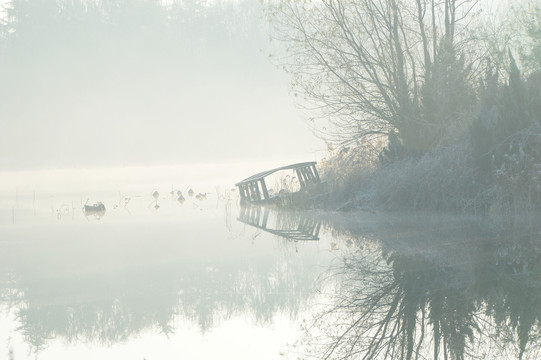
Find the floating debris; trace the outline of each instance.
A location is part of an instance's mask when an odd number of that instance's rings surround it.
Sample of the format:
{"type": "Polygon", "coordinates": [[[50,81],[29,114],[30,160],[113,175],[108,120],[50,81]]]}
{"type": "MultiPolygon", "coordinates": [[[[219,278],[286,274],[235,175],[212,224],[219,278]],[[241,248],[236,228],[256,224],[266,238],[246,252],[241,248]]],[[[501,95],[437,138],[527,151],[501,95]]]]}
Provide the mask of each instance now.
{"type": "Polygon", "coordinates": [[[206,199],[206,193],[199,193],[194,197],[198,200],[202,200],[206,199]]]}
{"type": "Polygon", "coordinates": [[[117,209],[120,206],[124,206],[122,207],[127,208],[127,206],[131,200],[131,198],[126,196],[122,196],[119,200],[119,203],[113,205],[113,209],[117,209]]]}
{"type": "Polygon", "coordinates": [[[70,209],[69,205],[63,203],[57,211],[57,217],[60,221],[64,215],[70,215],[70,209]]]}
{"type": "Polygon", "coordinates": [[[106,209],[103,203],[99,202],[98,202],[93,205],[84,205],[84,210],[85,216],[89,216],[92,215],[99,219],[99,218],[103,217],[106,211],[106,209]]]}

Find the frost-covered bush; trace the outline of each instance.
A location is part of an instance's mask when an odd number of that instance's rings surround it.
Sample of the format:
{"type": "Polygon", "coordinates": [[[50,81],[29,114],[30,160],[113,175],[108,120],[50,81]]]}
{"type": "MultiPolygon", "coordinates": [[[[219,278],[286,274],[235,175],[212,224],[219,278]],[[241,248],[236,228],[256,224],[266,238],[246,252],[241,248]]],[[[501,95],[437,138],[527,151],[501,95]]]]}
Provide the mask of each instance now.
{"type": "Polygon", "coordinates": [[[496,75],[489,74],[483,89],[478,115],[471,128],[471,143],[473,160],[475,165],[480,172],[482,181],[488,186],[495,186],[493,207],[503,210],[514,210],[539,207],[541,196],[540,170],[541,166],[541,73],[536,73],[530,76],[526,81],[521,78],[519,71],[511,56],[511,69],[508,83],[504,85],[498,85],[496,75]]]}
{"type": "Polygon", "coordinates": [[[472,165],[470,145],[466,142],[461,142],[448,147],[436,149],[420,157],[415,157],[371,167],[356,167],[340,172],[338,160],[334,162],[333,172],[326,172],[332,177],[336,172],[341,174],[339,181],[333,179],[335,207],[339,209],[341,204],[348,202],[355,208],[394,210],[439,210],[474,211],[488,208],[492,188],[486,188],[478,180],[478,170],[472,165]]]}
{"type": "Polygon", "coordinates": [[[334,206],[339,207],[343,204],[351,202],[352,199],[356,198],[361,190],[361,180],[365,174],[372,171],[375,165],[375,156],[371,151],[367,151],[367,148],[356,148],[350,147],[344,148],[334,151],[331,146],[329,156],[321,161],[319,166],[322,178],[325,182],[327,191],[332,195],[327,198],[327,205],[332,207],[334,206]]]}
{"type": "Polygon", "coordinates": [[[407,210],[425,210],[429,209],[450,210],[475,210],[486,208],[490,190],[482,187],[478,180],[478,172],[471,164],[471,159],[469,147],[466,143],[458,143],[445,148],[440,148],[424,155],[419,159],[414,158],[386,165],[366,177],[366,187],[373,189],[371,201],[378,207],[386,209],[407,210]]]}

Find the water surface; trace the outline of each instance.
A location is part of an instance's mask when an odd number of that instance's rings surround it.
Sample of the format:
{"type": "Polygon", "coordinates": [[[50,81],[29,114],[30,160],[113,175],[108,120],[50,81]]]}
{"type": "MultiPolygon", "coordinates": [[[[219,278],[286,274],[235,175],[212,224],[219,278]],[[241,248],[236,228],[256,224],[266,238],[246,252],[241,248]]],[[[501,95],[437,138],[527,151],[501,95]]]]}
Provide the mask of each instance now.
{"type": "Polygon", "coordinates": [[[150,168],[123,176],[113,174],[63,179],[65,172],[50,172],[48,177],[8,173],[0,190],[0,357],[19,359],[175,359],[182,358],[281,359],[336,358],[385,359],[539,358],[539,317],[541,313],[541,228],[537,215],[514,217],[359,213],[342,214],[313,211],[277,211],[272,209],[239,207],[238,195],[224,175],[221,184],[192,176],[150,168]],[[104,214],[84,214],[83,206],[101,201],[107,207],[104,214]]]}

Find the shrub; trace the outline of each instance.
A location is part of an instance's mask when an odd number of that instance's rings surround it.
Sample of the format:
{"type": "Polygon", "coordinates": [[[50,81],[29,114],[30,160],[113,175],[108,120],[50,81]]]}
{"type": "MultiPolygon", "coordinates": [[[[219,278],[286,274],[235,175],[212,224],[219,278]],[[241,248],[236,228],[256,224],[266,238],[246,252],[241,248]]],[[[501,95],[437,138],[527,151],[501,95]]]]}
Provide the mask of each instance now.
{"type": "Polygon", "coordinates": [[[513,210],[537,208],[541,197],[540,184],[538,179],[541,162],[541,73],[534,74],[526,81],[522,79],[519,71],[511,55],[511,68],[508,84],[499,85],[495,74],[489,73],[483,88],[478,114],[471,128],[470,135],[473,161],[485,183],[495,186],[493,206],[502,210],[513,210]]]}

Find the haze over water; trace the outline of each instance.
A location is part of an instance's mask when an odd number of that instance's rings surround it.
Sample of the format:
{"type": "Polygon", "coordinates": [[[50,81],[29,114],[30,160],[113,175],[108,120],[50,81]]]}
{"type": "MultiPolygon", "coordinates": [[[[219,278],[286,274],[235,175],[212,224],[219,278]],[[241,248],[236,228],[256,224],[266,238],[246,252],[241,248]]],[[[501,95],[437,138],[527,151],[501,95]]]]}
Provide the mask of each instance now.
{"type": "Polygon", "coordinates": [[[320,242],[296,244],[281,240],[238,221],[238,196],[227,188],[213,189],[200,200],[195,197],[206,188],[200,184],[189,185],[197,194],[189,197],[187,187],[148,188],[109,182],[110,188],[94,189],[86,193],[59,192],[33,196],[20,191],[16,199],[2,200],[3,209],[12,204],[11,210],[0,212],[1,251],[0,292],[2,359],[12,350],[15,359],[33,358],[48,359],[179,358],[206,359],[220,357],[248,359],[255,358],[276,358],[287,343],[295,341],[297,312],[309,296],[310,289],[320,269],[325,266],[329,253],[320,242]],[[80,201],[86,202],[89,197],[91,204],[98,199],[106,205],[106,214],[85,216],[80,201]],[[180,189],[187,200],[179,203],[177,193],[180,189]]]}
{"type": "Polygon", "coordinates": [[[241,206],[234,183],[258,172],[295,162],[320,160],[324,143],[312,135],[288,88],[288,76],[275,67],[275,45],[269,43],[268,26],[258,1],[219,2],[87,1],[34,0],[30,1],[0,1],[17,20],[0,29],[0,261],[0,359],[303,359],[359,356],[366,359],[455,358],[538,359],[540,349],[541,247],[538,214],[500,219],[490,216],[443,214],[384,214],[366,211],[347,214],[312,210],[291,211],[241,206]],[[84,209],[102,203],[105,211],[84,209]]]}
{"type": "Polygon", "coordinates": [[[112,180],[82,191],[21,192],[3,196],[0,205],[0,338],[2,358],[43,359],[194,358],[278,359],[319,358],[330,343],[338,353],[349,352],[351,342],[360,334],[359,347],[379,339],[374,329],[384,324],[395,331],[385,334],[393,339],[362,351],[374,360],[381,351],[400,351],[400,343],[408,341],[419,354],[431,355],[436,341],[448,343],[446,351],[498,359],[513,358],[535,359],[538,355],[540,277],[539,225],[533,218],[507,223],[486,217],[458,217],[447,214],[340,214],[309,211],[282,211],[240,206],[237,193],[224,186],[208,190],[204,184],[174,184],[152,187],[153,173],[138,176],[139,183],[112,180]],[[106,205],[105,214],[84,213],[82,205],[99,201],[106,205]],[[355,321],[357,330],[338,336],[355,321]],[[178,202],[178,190],[184,194],[186,200],[178,202]],[[196,194],[186,195],[190,187],[196,194]]]}

